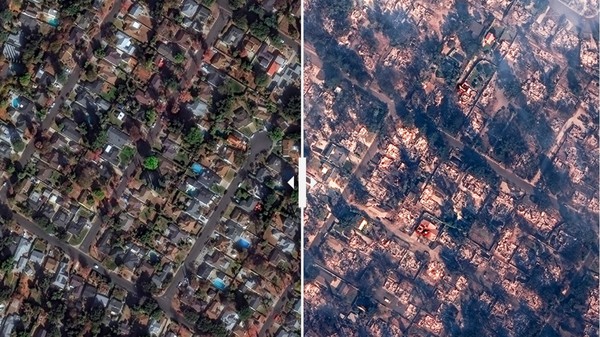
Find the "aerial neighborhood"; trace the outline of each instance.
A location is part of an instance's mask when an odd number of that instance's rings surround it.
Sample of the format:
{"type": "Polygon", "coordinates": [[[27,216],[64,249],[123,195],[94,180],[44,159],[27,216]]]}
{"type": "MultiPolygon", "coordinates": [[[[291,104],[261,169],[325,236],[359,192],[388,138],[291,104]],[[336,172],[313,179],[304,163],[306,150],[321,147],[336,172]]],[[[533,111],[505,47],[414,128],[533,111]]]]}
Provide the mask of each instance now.
{"type": "Polygon", "coordinates": [[[16,0],[0,3],[0,220],[2,231],[0,235],[0,336],[300,336],[299,216],[296,191],[287,182],[297,174],[297,160],[300,154],[300,63],[299,48],[300,3],[281,1],[232,1],[16,0]]]}
{"type": "Polygon", "coordinates": [[[598,175],[599,159],[598,2],[571,0],[413,1],[333,2],[310,0],[304,6],[305,38],[304,88],[308,187],[305,229],[304,280],[304,336],[597,336],[600,305],[598,287],[598,175]]]}

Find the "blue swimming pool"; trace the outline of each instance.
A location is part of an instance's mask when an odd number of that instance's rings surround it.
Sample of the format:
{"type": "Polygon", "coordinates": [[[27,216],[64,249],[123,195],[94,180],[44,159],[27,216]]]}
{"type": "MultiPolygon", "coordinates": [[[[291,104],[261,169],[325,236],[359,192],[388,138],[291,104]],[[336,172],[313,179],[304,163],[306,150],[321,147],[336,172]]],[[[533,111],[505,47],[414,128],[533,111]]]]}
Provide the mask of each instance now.
{"type": "Polygon", "coordinates": [[[220,290],[224,290],[226,287],[225,283],[219,278],[217,278],[212,281],[214,282],[212,282],[215,287],[220,290]]]}
{"type": "Polygon", "coordinates": [[[20,102],[18,97],[14,97],[16,98],[13,98],[11,104],[13,108],[18,108],[20,106],[20,102]]]}
{"type": "Polygon", "coordinates": [[[202,173],[204,169],[203,168],[199,163],[193,163],[191,167],[191,168],[194,173],[198,174],[202,173]]]}
{"type": "Polygon", "coordinates": [[[240,247],[244,249],[248,249],[251,245],[251,243],[247,240],[243,238],[240,238],[237,242],[237,243],[240,247]]]}
{"type": "Polygon", "coordinates": [[[59,23],[59,20],[56,18],[52,18],[54,19],[50,19],[48,23],[52,26],[54,27],[58,27],[59,23]]]}

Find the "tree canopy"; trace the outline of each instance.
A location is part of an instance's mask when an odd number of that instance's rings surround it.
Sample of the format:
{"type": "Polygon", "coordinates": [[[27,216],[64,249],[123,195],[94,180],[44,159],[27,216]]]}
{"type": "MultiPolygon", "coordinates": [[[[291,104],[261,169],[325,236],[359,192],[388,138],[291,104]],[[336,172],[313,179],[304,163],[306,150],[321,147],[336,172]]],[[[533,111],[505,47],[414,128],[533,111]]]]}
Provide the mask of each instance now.
{"type": "Polygon", "coordinates": [[[159,165],[159,161],[157,157],[155,156],[146,157],[143,163],[144,168],[148,169],[149,170],[155,170],[157,169],[159,165]]]}

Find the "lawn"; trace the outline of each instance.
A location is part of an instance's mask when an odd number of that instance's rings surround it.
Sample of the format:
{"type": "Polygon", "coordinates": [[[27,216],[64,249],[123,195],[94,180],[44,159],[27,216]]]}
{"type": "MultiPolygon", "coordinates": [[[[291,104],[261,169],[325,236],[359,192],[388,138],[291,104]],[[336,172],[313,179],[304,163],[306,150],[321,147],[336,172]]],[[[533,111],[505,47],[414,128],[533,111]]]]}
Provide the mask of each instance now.
{"type": "Polygon", "coordinates": [[[230,168],[223,178],[223,183],[220,185],[225,186],[225,182],[227,186],[228,186],[234,178],[236,174],[236,171],[230,168]]]}
{"type": "Polygon", "coordinates": [[[239,131],[247,137],[249,138],[258,131],[258,129],[257,125],[253,122],[248,125],[240,129],[239,131]]]}

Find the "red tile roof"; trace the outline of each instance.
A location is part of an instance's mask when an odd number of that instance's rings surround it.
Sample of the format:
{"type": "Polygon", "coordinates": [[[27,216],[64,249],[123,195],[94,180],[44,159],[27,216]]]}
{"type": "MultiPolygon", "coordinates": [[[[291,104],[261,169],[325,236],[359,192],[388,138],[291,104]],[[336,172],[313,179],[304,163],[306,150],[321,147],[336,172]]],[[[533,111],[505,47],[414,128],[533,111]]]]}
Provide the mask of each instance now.
{"type": "Polygon", "coordinates": [[[275,62],[272,62],[267,71],[267,74],[271,77],[273,77],[275,73],[279,70],[279,64],[275,62]]]}

